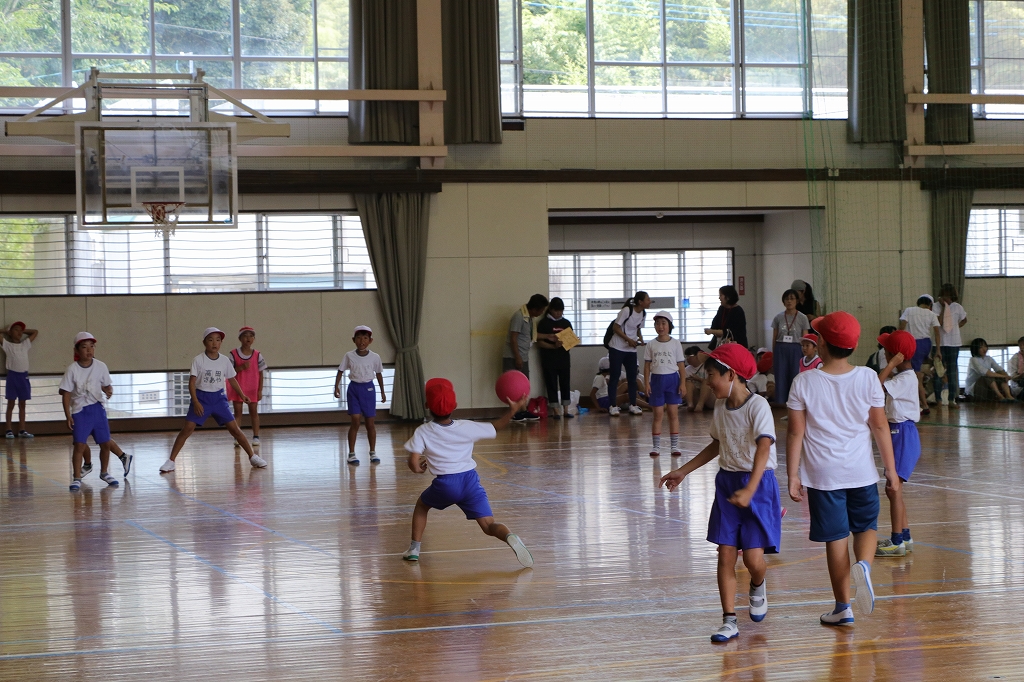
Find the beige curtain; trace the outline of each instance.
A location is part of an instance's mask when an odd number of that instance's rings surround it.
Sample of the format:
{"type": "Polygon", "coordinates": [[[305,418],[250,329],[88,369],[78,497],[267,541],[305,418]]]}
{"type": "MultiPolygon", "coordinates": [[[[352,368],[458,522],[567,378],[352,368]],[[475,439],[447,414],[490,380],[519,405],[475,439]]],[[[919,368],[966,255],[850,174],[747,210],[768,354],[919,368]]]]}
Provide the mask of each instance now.
{"type": "Polygon", "coordinates": [[[356,194],[355,198],[378,289],[378,296],[390,337],[396,348],[394,384],[391,399],[391,414],[400,418],[422,420],[425,415],[424,377],[418,345],[423,300],[428,228],[429,194],[413,193],[387,193],[383,194],[356,194]]]}
{"type": "Polygon", "coordinates": [[[444,105],[445,129],[445,141],[449,144],[476,143],[501,143],[501,127],[498,30],[498,0],[442,0],[443,76],[447,99],[444,105]]]}
{"type": "MultiPolygon", "coordinates": [[[[968,0],[924,0],[925,35],[928,66],[928,89],[930,93],[971,94],[970,8],[968,0]]],[[[926,140],[929,144],[956,143],[969,143],[974,141],[973,113],[970,105],[929,104],[926,113],[926,140]]]]}
{"type": "Polygon", "coordinates": [[[933,291],[938,292],[943,283],[952,283],[963,297],[964,291],[967,235],[973,198],[974,189],[955,188],[949,189],[933,190],[931,194],[932,273],[933,281],[933,291]]]}
{"type": "Polygon", "coordinates": [[[902,25],[900,0],[849,0],[848,62],[849,84],[848,96],[849,104],[848,137],[851,142],[901,142],[906,139],[906,124],[903,73],[902,25]]]}

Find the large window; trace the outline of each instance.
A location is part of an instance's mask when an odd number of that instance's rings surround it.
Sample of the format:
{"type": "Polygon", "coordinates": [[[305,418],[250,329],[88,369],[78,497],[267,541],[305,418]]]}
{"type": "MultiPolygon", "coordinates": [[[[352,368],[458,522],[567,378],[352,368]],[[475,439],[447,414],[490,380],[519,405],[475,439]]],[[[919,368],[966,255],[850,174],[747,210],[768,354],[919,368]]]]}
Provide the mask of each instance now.
{"type": "Polygon", "coordinates": [[[359,217],[346,215],[307,215],[241,214],[238,229],[182,229],[169,236],[156,234],[150,229],[78,230],[73,217],[0,217],[0,295],[121,294],[185,293],[233,291],[268,291],[292,289],[372,289],[376,287],[359,217]]]}
{"type": "Polygon", "coordinates": [[[846,117],[847,0],[501,0],[502,109],[508,114],[586,116],[665,116],[678,117],[791,116],[846,117]]]}
{"type": "Polygon", "coordinates": [[[973,208],[971,213],[967,239],[966,266],[966,277],[1024,276],[1024,208],[973,208]]]}
{"type": "MultiPolygon", "coordinates": [[[[656,309],[669,309],[675,320],[674,336],[684,341],[705,342],[707,337],[704,331],[710,324],[719,306],[718,288],[733,283],[733,253],[730,249],[690,250],[663,252],[597,252],[553,253],[549,254],[549,288],[551,297],[561,297],[565,303],[565,313],[584,344],[601,344],[608,325],[620,311],[623,301],[638,290],[647,291],[655,301],[656,309]]],[[[653,329],[648,325],[648,338],[653,329]]]]}
{"type": "MultiPolygon", "coordinates": [[[[1024,0],[971,0],[972,91],[976,94],[997,94],[1024,95],[1024,0]]],[[[975,106],[976,115],[992,118],[1014,117],[1019,118],[1024,112],[1024,106],[1004,104],[988,104],[975,106]]]]}
{"type": "MultiPolygon", "coordinates": [[[[348,84],[349,0],[51,0],[25,0],[0,4],[0,86],[71,86],[83,83],[93,65],[112,72],[189,73],[202,67],[210,84],[224,88],[346,88],[348,84]]],[[[251,103],[270,113],[346,113],[347,101],[314,102],[269,100],[251,103]]],[[[127,113],[178,114],[179,102],[168,100],[111,100],[103,102],[106,114],[127,113]]],[[[0,108],[26,108],[40,103],[36,100],[0,100],[0,108]]]]}

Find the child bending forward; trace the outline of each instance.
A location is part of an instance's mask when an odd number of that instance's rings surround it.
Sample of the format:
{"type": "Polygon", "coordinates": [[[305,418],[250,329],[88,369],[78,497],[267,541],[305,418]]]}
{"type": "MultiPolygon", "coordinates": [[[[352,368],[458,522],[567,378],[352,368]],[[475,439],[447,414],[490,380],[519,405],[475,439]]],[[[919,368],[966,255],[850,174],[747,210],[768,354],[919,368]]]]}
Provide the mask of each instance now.
{"type": "Polygon", "coordinates": [[[743,550],[743,562],[750,574],[749,603],[748,615],[755,622],[762,622],[767,612],[764,553],[779,553],[782,512],[778,485],[774,472],[777,462],[773,416],[767,399],[748,390],[746,383],[756,372],[755,361],[751,353],[738,344],[726,344],[711,352],[705,364],[708,382],[716,398],[710,432],[713,441],[696,456],[680,468],[664,476],[660,482],[673,491],[687,475],[719,456],[720,468],[716,477],[714,501],[709,521],[707,541],[717,544],[719,556],[717,574],[723,613],[723,624],[711,637],[712,642],[726,642],[739,635],[735,610],[736,575],[735,567],[739,550],[743,550]]]}

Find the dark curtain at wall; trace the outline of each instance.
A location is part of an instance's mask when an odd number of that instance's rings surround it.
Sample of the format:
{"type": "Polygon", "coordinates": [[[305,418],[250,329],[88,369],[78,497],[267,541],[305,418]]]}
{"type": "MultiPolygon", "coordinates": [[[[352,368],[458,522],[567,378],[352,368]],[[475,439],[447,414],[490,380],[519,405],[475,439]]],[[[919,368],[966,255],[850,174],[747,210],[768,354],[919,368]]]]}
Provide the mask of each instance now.
{"type": "MultiPolygon", "coordinates": [[[[417,17],[415,0],[350,0],[350,89],[418,89],[417,17]]],[[[386,143],[419,144],[418,102],[369,102],[351,101],[348,119],[350,143],[386,143]]]]}
{"type": "MultiPolygon", "coordinates": [[[[928,72],[928,93],[946,93],[967,94],[971,93],[971,82],[970,13],[968,0],[924,0],[924,17],[928,72]]],[[[930,144],[975,142],[972,109],[970,105],[941,105],[929,104],[926,113],[926,141],[930,144]]]]}
{"type": "Polygon", "coordinates": [[[442,0],[443,77],[448,100],[444,103],[445,139],[446,144],[475,143],[501,143],[501,124],[498,39],[498,0],[442,0]]]}
{"type": "Polygon", "coordinates": [[[900,0],[849,0],[850,27],[848,37],[849,108],[848,135],[851,142],[901,142],[906,139],[905,97],[904,93],[901,6],[900,0]]]}
{"type": "Polygon", "coordinates": [[[951,283],[956,287],[962,298],[964,290],[967,236],[973,197],[973,189],[957,189],[932,190],[931,205],[932,260],[933,291],[938,291],[943,283],[951,283]]]}
{"type": "Polygon", "coordinates": [[[378,289],[378,296],[390,336],[396,348],[394,384],[391,399],[391,414],[401,418],[422,420],[425,415],[424,377],[418,345],[423,300],[428,228],[429,194],[397,193],[393,194],[356,194],[355,198],[378,289]]]}

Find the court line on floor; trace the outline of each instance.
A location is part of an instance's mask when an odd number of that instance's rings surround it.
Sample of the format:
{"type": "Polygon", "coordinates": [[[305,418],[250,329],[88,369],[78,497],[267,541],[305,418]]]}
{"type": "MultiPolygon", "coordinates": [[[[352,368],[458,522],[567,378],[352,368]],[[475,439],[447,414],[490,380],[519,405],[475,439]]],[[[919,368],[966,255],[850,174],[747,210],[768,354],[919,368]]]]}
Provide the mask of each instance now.
{"type": "Polygon", "coordinates": [[[1019,429],[1007,427],[1002,427],[983,425],[978,425],[958,424],[942,422],[921,421],[917,424],[922,425],[940,427],[970,429],[1020,433],[1024,433],[1024,429],[1019,429]]]}

